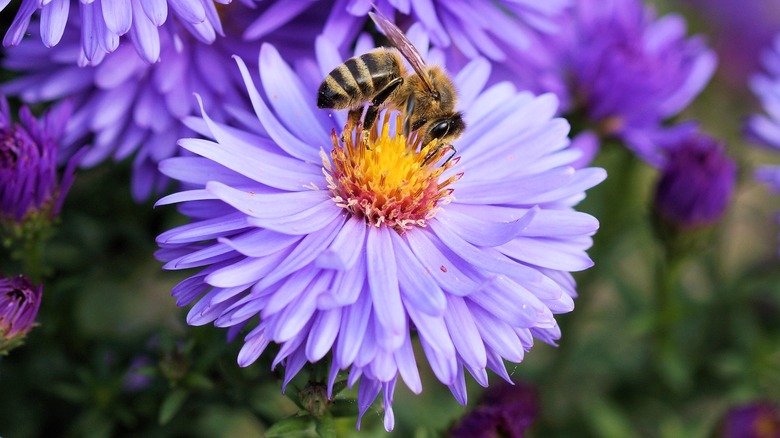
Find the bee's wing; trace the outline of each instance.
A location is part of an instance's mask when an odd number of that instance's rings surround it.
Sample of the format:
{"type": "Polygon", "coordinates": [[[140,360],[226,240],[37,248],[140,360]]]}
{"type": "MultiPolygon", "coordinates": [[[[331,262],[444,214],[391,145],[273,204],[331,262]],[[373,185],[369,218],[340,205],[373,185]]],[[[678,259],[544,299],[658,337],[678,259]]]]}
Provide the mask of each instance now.
{"type": "Polygon", "coordinates": [[[380,11],[376,8],[377,14],[370,12],[368,13],[374,22],[390,41],[401,53],[406,59],[431,93],[435,91],[433,85],[425,71],[425,63],[421,55],[410,41],[401,30],[380,11]]]}

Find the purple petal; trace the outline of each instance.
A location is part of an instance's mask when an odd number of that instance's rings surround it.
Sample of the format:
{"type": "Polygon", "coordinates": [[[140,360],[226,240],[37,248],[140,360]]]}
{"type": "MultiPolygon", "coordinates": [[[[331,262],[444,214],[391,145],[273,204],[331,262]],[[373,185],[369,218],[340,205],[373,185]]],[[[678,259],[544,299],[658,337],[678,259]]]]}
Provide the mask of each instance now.
{"type": "Polygon", "coordinates": [[[221,268],[210,274],[203,280],[213,286],[222,287],[233,287],[243,285],[249,285],[266,276],[280,265],[280,264],[289,251],[281,251],[265,257],[257,257],[245,258],[228,266],[221,268]]]}
{"type": "Polygon", "coordinates": [[[246,216],[241,213],[232,214],[211,219],[192,223],[175,228],[159,235],[156,240],[159,245],[188,243],[197,242],[214,238],[239,231],[249,227],[246,216]]]}
{"type": "Polygon", "coordinates": [[[243,34],[243,39],[248,41],[259,40],[269,33],[282,26],[305,10],[312,7],[312,3],[307,1],[297,1],[295,2],[275,2],[264,11],[253,23],[246,27],[243,34]]]}
{"type": "Polygon", "coordinates": [[[344,270],[352,269],[357,261],[363,249],[364,245],[367,226],[364,221],[355,217],[351,217],[345,223],[339,233],[328,248],[316,259],[316,265],[321,268],[344,270]]]}
{"type": "Polygon", "coordinates": [[[30,19],[35,11],[40,7],[40,0],[22,0],[21,5],[14,19],[4,37],[3,44],[6,47],[18,45],[21,41],[28,28],[30,19]]]}
{"type": "Polygon", "coordinates": [[[394,251],[398,266],[398,276],[402,294],[405,302],[432,316],[441,316],[446,308],[446,299],[444,293],[438,286],[433,278],[425,272],[425,267],[419,263],[405,241],[396,233],[390,233],[394,251]]]}
{"type": "Polygon", "coordinates": [[[444,319],[455,347],[462,360],[474,369],[480,369],[485,368],[487,361],[485,348],[481,337],[468,306],[464,302],[462,297],[450,296],[447,301],[447,311],[444,315],[444,319]]]}
{"type": "Polygon", "coordinates": [[[310,332],[302,330],[312,317],[316,309],[317,295],[323,292],[327,285],[328,280],[324,275],[317,279],[309,289],[305,291],[293,302],[284,309],[275,319],[281,323],[272,327],[272,337],[276,343],[280,343],[284,342],[300,334],[304,335],[310,332]]]}
{"type": "Polygon", "coordinates": [[[146,15],[142,10],[139,0],[131,0],[133,16],[132,21],[132,25],[129,32],[130,37],[138,53],[149,63],[154,63],[159,60],[160,52],[160,42],[158,30],[156,26],[146,15]]]}
{"type": "Polygon", "coordinates": [[[345,308],[334,353],[334,361],[340,369],[344,369],[353,363],[362,344],[365,333],[366,333],[371,313],[371,301],[367,294],[363,294],[358,299],[354,305],[345,308]]]}
{"type": "Polygon", "coordinates": [[[167,0],[170,5],[179,18],[188,23],[199,23],[205,21],[206,17],[205,10],[200,0],[167,0]]]}
{"type": "Polygon", "coordinates": [[[402,345],[394,354],[399,373],[402,377],[407,386],[413,393],[418,394],[422,393],[422,385],[413,350],[409,335],[407,333],[402,345]]]}
{"type": "Polygon", "coordinates": [[[470,295],[468,299],[489,312],[497,318],[510,324],[515,327],[551,326],[556,324],[551,311],[535,295],[522,286],[504,277],[496,276],[484,285],[484,289],[470,295]]]}
{"type": "Polygon", "coordinates": [[[437,220],[450,228],[462,238],[466,241],[478,246],[499,246],[512,240],[527,228],[534,219],[539,210],[538,208],[533,208],[528,210],[523,216],[513,221],[501,222],[481,220],[473,217],[462,215],[456,211],[446,211],[441,214],[437,215],[437,220]]]}
{"type": "MultiPolygon", "coordinates": [[[[487,347],[509,361],[516,362],[522,362],[524,355],[524,351],[521,343],[511,326],[504,322],[497,319],[477,306],[469,306],[470,309],[474,316],[474,321],[479,331],[481,337],[487,347]]],[[[488,353],[488,364],[490,362],[488,353]]]]}
{"type": "Polygon", "coordinates": [[[391,238],[387,227],[371,227],[368,231],[366,246],[368,282],[377,320],[383,329],[378,340],[383,347],[390,350],[396,350],[402,344],[406,327],[406,318],[399,288],[397,268],[391,238]]]}
{"type": "MultiPolygon", "coordinates": [[[[274,140],[279,147],[292,157],[305,161],[314,162],[320,162],[321,160],[319,156],[318,149],[324,146],[321,144],[309,145],[297,138],[285,128],[283,126],[266,105],[265,102],[258,92],[244,62],[240,58],[235,57],[242,75],[254,109],[257,116],[263,126],[267,131],[269,136],[274,140]]],[[[264,50],[271,50],[266,47],[273,47],[265,43],[261,49],[261,55],[264,50]]]]}
{"type": "MultiPolygon", "coordinates": [[[[317,258],[322,251],[328,246],[343,225],[342,221],[330,221],[325,224],[326,226],[305,236],[295,247],[291,253],[287,256],[278,269],[272,272],[259,283],[259,287],[269,286],[288,275],[308,265],[317,258]]],[[[330,272],[335,276],[335,272],[330,272]]]]}
{"type": "Polygon", "coordinates": [[[478,289],[479,285],[474,281],[465,273],[461,271],[456,263],[443,254],[429,238],[427,233],[413,229],[411,232],[405,233],[404,238],[422,266],[427,267],[426,274],[431,276],[438,284],[448,292],[458,295],[466,295],[478,289]]]}
{"type": "Polygon", "coordinates": [[[132,23],[133,13],[131,0],[102,0],[102,13],[107,29],[117,35],[122,35],[128,32],[132,23]]]}
{"type": "Polygon", "coordinates": [[[244,255],[251,257],[260,257],[269,255],[291,246],[302,238],[298,235],[288,235],[264,229],[259,229],[246,232],[234,237],[226,238],[219,238],[219,241],[224,243],[244,255]]]}
{"type": "Polygon", "coordinates": [[[237,358],[237,362],[239,366],[244,367],[248,366],[257,360],[262,353],[270,343],[271,340],[265,336],[265,328],[263,324],[257,328],[245,338],[245,342],[240,351],[237,358]]]}
{"type": "Polygon", "coordinates": [[[339,332],[342,310],[341,308],[334,309],[318,312],[309,335],[306,346],[306,356],[309,361],[313,363],[323,358],[331,348],[339,332]]]}
{"type": "Polygon", "coordinates": [[[581,245],[575,244],[570,240],[561,240],[538,237],[534,238],[519,237],[498,248],[500,252],[524,263],[552,269],[568,271],[579,271],[592,267],[593,263],[585,251],[591,244],[581,245]]]}
{"type": "Polygon", "coordinates": [[[365,257],[361,250],[354,267],[346,270],[338,271],[331,287],[329,291],[319,297],[318,306],[319,309],[328,309],[336,307],[349,306],[355,303],[363,289],[366,279],[366,266],[365,257]]]}
{"type": "Polygon", "coordinates": [[[40,19],[41,20],[40,27],[41,37],[45,46],[51,48],[59,43],[62,37],[67,21],[69,10],[70,0],[54,0],[50,3],[42,7],[40,19]]]}
{"type": "Polygon", "coordinates": [[[168,1],[150,0],[140,0],[140,3],[146,15],[153,24],[158,27],[162,25],[166,21],[168,12],[167,7],[168,1]]]}
{"type": "Polygon", "coordinates": [[[216,195],[230,205],[249,216],[262,219],[277,219],[294,216],[326,202],[331,203],[335,210],[341,210],[330,200],[328,192],[319,190],[266,194],[259,194],[249,190],[239,190],[217,181],[211,181],[206,184],[206,189],[216,195]]]}
{"type": "Polygon", "coordinates": [[[324,113],[310,104],[315,101],[315,94],[307,93],[297,74],[284,62],[280,54],[273,46],[266,44],[261,48],[259,64],[261,81],[266,94],[271,97],[269,100],[270,104],[279,118],[295,137],[310,145],[314,145],[327,150],[332,143],[329,136],[330,132],[321,121],[320,117],[325,117],[324,113]],[[275,96],[284,96],[284,99],[272,98],[275,96]]]}

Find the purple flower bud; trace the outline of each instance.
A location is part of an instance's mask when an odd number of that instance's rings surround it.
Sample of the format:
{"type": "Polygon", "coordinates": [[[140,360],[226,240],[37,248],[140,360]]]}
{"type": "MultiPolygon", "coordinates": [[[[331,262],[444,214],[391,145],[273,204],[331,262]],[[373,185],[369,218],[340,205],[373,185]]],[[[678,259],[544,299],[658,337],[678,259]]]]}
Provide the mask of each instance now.
{"type": "Polygon", "coordinates": [[[768,402],[756,402],[732,408],[727,414],[723,424],[722,435],[725,438],[775,438],[780,436],[780,411],[776,405],[768,402]]]}
{"type": "Polygon", "coordinates": [[[47,221],[53,219],[59,212],[65,194],[72,183],[77,160],[80,155],[76,154],[69,164],[61,181],[57,180],[57,141],[62,134],[70,113],[70,105],[58,105],[58,110],[46,114],[40,121],[35,118],[27,107],[23,106],[19,112],[19,123],[13,123],[6,99],[0,95],[0,223],[8,222],[20,224],[35,215],[47,221]]]}
{"type": "Polygon", "coordinates": [[[11,278],[0,276],[0,355],[5,354],[12,349],[22,344],[25,337],[34,325],[35,320],[40,304],[42,292],[42,285],[34,286],[25,276],[19,276],[11,278]]]}
{"type": "Polygon", "coordinates": [[[537,394],[533,387],[522,384],[512,385],[505,383],[491,388],[484,393],[477,408],[463,418],[457,426],[451,430],[449,436],[453,438],[468,437],[486,438],[497,437],[523,437],[525,431],[536,418],[538,410],[537,394]]]}
{"type": "Polygon", "coordinates": [[[722,216],[731,199],[734,188],[737,171],[736,163],[727,156],[722,145],[713,138],[699,134],[687,137],[668,148],[665,162],[661,168],[661,177],[656,188],[654,207],[657,213],[665,222],[678,228],[690,229],[712,224],[722,216]]]}

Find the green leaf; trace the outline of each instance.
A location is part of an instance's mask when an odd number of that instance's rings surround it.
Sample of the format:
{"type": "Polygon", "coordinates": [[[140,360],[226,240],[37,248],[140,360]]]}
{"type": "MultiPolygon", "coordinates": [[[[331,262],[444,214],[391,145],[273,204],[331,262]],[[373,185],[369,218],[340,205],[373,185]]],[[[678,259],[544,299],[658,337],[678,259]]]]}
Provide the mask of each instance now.
{"type": "Polygon", "coordinates": [[[331,405],[329,411],[333,416],[338,417],[356,417],[358,409],[356,401],[352,400],[340,399],[336,399],[331,402],[331,405]]]}
{"type": "Polygon", "coordinates": [[[276,423],[266,431],[266,437],[282,436],[288,434],[305,431],[311,427],[313,418],[308,415],[303,415],[301,416],[295,416],[284,419],[276,423]]]}
{"type": "Polygon", "coordinates": [[[213,382],[207,377],[203,374],[199,373],[189,373],[184,379],[184,384],[189,387],[192,388],[204,390],[211,390],[214,386],[213,382]]]}
{"type": "Polygon", "coordinates": [[[588,415],[594,435],[606,438],[617,438],[637,435],[635,431],[623,412],[616,406],[605,400],[593,399],[587,404],[589,413],[588,415]]]}
{"type": "Polygon", "coordinates": [[[167,424],[178,412],[189,394],[186,390],[178,389],[169,394],[163,402],[160,409],[159,416],[159,423],[162,425],[167,424]]]}
{"type": "Polygon", "coordinates": [[[319,436],[323,438],[335,438],[336,434],[335,423],[333,419],[330,415],[325,415],[316,420],[316,431],[319,436]]]}
{"type": "Polygon", "coordinates": [[[340,394],[343,390],[347,388],[347,379],[341,379],[343,380],[336,381],[333,386],[332,393],[333,398],[334,398],[340,394]]]}

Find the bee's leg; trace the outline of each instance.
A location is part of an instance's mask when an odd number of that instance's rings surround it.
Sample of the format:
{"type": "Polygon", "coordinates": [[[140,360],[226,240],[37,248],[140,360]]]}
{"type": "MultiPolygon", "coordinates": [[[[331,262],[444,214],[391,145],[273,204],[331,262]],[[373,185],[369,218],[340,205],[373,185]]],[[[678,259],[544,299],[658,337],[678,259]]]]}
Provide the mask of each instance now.
{"type": "Polygon", "coordinates": [[[456,155],[457,151],[451,144],[446,145],[439,145],[432,151],[428,153],[421,164],[421,167],[426,165],[431,158],[438,153],[441,148],[445,147],[449,147],[452,151],[450,155],[442,165],[444,166],[456,155]]]}
{"type": "Polygon", "coordinates": [[[407,102],[406,109],[404,116],[403,131],[404,136],[408,139],[411,131],[412,131],[411,116],[413,113],[415,105],[415,99],[413,94],[411,94],[407,102]]]}
{"type": "Polygon", "coordinates": [[[367,110],[365,117],[363,121],[363,125],[367,130],[373,126],[379,111],[379,108],[389,97],[404,81],[404,77],[398,77],[391,81],[381,90],[376,94],[367,110]]]}

